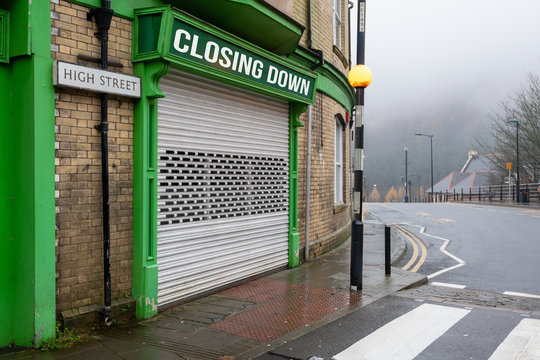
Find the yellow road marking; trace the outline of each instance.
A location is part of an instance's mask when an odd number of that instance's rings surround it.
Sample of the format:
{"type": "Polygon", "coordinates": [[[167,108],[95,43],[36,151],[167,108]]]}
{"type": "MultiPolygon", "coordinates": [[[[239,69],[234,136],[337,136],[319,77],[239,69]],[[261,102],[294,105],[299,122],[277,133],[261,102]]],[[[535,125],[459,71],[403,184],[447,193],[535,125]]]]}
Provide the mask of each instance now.
{"type": "Polygon", "coordinates": [[[420,246],[422,250],[422,254],[420,259],[416,265],[416,266],[411,269],[411,272],[417,272],[423,263],[424,263],[427,256],[427,249],[425,245],[420,239],[416,237],[416,239],[419,243],[420,246]]]}
{"type": "Polygon", "coordinates": [[[420,246],[421,252],[420,258],[414,267],[409,271],[413,272],[417,272],[420,267],[424,263],[427,256],[427,249],[424,243],[419,238],[409,231],[397,225],[392,226],[405,235],[412,245],[413,247],[413,255],[409,261],[406,265],[401,268],[404,270],[408,270],[416,261],[418,257],[418,253],[419,251],[418,246],[420,246]]]}
{"type": "Polygon", "coordinates": [[[455,220],[447,218],[442,218],[438,220],[440,221],[438,222],[443,223],[443,222],[446,223],[455,222],[455,220]]]}
{"type": "Polygon", "coordinates": [[[418,256],[418,247],[415,241],[409,236],[405,233],[402,232],[407,238],[412,245],[413,247],[413,254],[411,258],[408,263],[404,266],[402,268],[403,270],[407,270],[415,263],[418,256]]]}

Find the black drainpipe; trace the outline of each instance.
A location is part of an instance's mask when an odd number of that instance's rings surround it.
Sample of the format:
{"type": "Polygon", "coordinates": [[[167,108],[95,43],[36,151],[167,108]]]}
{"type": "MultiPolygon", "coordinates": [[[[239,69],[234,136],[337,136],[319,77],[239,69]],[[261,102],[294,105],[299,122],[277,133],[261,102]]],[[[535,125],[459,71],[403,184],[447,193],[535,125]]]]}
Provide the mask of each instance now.
{"type": "Polygon", "coordinates": [[[349,68],[353,67],[352,66],[351,53],[351,45],[350,47],[351,41],[351,26],[350,28],[351,20],[351,11],[354,7],[354,3],[350,0],[348,0],[348,20],[347,24],[350,25],[346,28],[348,28],[348,39],[349,43],[348,50],[348,56],[349,68]]]}
{"type": "MultiPolygon", "coordinates": [[[[102,174],[102,192],[103,214],[103,239],[104,261],[104,306],[101,312],[105,325],[109,326],[112,324],[111,311],[111,284],[110,261],[110,222],[109,199],[109,180],[108,157],[108,94],[102,92],[101,97],[101,123],[95,127],[101,134],[102,174]]],[[[108,70],[108,33],[110,26],[113,13],[110,0],[102,0],[102,7],[93,9],[88,13],[88,20],[95,19],[99,31],[94,35],[101,40],[101,69],[108,70]]]]}
{"type": "Polygon", "coordinates": [[[318,61],[316,64],[312,65],[311,70],[314,71],[318,68],[324,65],[324,55],[322,50],[317,49],[313,48],[313,41],[312,35],[313,37],[312,26],[312,0],[309,0],[309,4],[308,5],[309,9],[308,18],[308,49],[312,50],[313,52],[317,53],[318,61]]]}

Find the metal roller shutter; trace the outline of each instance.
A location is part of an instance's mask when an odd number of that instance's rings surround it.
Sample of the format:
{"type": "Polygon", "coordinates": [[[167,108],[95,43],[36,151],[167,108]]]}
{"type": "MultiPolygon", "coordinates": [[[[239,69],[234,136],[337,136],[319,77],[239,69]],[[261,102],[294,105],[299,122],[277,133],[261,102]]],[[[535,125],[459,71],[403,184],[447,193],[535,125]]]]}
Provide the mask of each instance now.
{"type": "Polygon", "coordinates": [[[158,303],[161,306],[288,264],[289,127],[288,122],[288,105],[189,77],[183,74],[170,73],[161,80],[160,89],[167,95],[158,103],[158,214],[157,225],[158,303]]]}

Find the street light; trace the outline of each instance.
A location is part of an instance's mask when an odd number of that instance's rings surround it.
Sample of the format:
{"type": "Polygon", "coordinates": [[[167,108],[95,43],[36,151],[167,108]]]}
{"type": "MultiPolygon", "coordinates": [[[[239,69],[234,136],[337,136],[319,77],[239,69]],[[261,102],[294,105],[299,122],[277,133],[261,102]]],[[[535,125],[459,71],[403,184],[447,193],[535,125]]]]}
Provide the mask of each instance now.
{"type": "Polygon", "coordinates": [[[515,123],[516,125],[516,178],[517,198],[517,202],[520,203],[521,194],[520,189],[520,182],[519,161],[519,120],[517,119],[510,119],[506,121],[509,123],[515,123]]]}
{"type": "Polygon", "coordinates": [[[354,186],[353,201],[353,219],[351,227],[351,251],[350,288],[354,291],[362,289],[363,244],[362,202],[363,182],[363,125],[362,114],[364,103],[364,89],[372,82],[372,74],[370,69],[364,65],[365,59],[365,0],[358,0],[358,25],[357,48],[357,65],[352,68],[348,75],[349,84],[356,89],[357,99],[355,109],[354,154],[354,164],[353,169],[354,177],[353,188],[354,186]]]}
{"type": "Polygon", "coordinates": [[[407,147],[404,147],[405,155],[405,184],[404,188],[405,192],[405,197],[404,202],[407,203],[408,203],[409,199],[408,194],[408,169],[407,164],[408,166],[407,159],[407,147]]]}
{"type": "Polygon", "coordinates": [[[431,170],[431,202],[433,202],[434,187],[433,182],[433,151],[432,140],[434,135],[427,134],[423,134],[417,133],[416,136],[423,136],[428,137],[430,138],[430,142],[431,170]]]}

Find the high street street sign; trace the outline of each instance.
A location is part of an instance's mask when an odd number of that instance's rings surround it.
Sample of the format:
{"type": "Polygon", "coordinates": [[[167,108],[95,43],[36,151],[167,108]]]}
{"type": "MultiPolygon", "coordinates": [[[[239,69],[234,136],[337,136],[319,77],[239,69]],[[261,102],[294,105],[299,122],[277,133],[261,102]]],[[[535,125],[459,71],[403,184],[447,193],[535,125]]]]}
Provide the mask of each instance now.
{"type": "Polygon", "coordinates": [[[140,98],[141,94],[141,89],[140,78],[123,74],[68,63],[59,61],[55,61],[53,67],[53,84],[56,86],[62,86],[75,88],[103,93],[115,94],[129,97],[140,98]]]}

